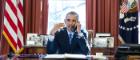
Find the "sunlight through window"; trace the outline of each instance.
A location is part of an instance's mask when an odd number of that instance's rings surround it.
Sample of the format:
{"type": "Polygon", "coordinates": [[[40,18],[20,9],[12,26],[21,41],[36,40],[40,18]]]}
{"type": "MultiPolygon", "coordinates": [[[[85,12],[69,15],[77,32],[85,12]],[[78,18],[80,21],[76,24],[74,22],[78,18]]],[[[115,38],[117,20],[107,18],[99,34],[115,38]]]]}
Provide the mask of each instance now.
{"type": "Polygon", "coordinates": [[[54,24],[62,22],[61,23],[65,22],[64,21],[64,20],[66,13],[70,11],[74,11],[78,13],[79,15],[79,19],[83,29],[84,28],[86,27],[86,19],[85,21],[86,17],[86,15],[85,17],[86,13],[85,9],[86,11],[85,6],[85,0],[49,0],[49,6],[48,21],[48,35],[50,31],[53,27],[54,25],[54,24]]]}

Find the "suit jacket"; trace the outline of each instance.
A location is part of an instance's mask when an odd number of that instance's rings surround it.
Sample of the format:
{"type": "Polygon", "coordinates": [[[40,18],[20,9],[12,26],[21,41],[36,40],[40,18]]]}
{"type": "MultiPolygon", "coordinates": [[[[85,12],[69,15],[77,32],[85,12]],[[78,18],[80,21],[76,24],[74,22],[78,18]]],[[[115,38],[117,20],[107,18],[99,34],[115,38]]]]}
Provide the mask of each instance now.
{"type": "Polygon", "coordinates": [[[47,46],[47,53],[50,54],[56,54],[54,53],[62,54],[66,53],[75,54],[83,54],[87,55],[89,52],[89,50],[86,43],[87,38],[86,33],[85,34],[82,30],[81,32],[83,33],[83,37],[79,37],[78,33],[76,32],[74,32],[73,39],[72,37],[71,44],[69,44],[69,39],[68,34],[66,28],[64,28],[60,30],[55,33],[54,41],[53,42],[49,42],[47,46]]]}

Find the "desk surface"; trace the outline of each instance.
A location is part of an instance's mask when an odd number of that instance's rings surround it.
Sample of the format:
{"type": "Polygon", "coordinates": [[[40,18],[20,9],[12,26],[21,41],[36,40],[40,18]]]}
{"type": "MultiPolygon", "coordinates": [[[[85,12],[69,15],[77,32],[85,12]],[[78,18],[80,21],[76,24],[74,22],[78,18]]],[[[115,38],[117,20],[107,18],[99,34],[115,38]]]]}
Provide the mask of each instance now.
{"type": "MultiPolygon", "coordinates": [[[[50,60],[56,59],[54,60],[59,59],[63,59],[61,60],[65,59],[63,60],[67,59],[71,59],[73,56],[72,56],[69,58],[44,58],[46,57],[43,57],[47,55],[43,55],[39,54],[40,55],[34,54],[22,54],[20,55],[16,55],[11,58],[13,60],[26,60],[24,59],[31,60],[43,60],[41,59],[45,60],[49,60],[52,59],[50,60]]],[[[84,58],[86,59],[92,59],[90,60],[98,59],[106,59],[107,58],[109,60],[114,60],[115,59],[114,56],[110,55],[112,56],[104,56],[104,58],[103,57],[99,58],[96,57],[98,56],[92,55],[88,55],[88,58],[84,58]],[[91,58],[89,58],[89,57],[90,57],[91,58]]],[[[0,60],[5,60],[10,59],[5,55],[1,56],[0,55],[0,60]]],[[[74,59],[79,59],[79,58],[75,58],[75,56],[74,59]]],[[[84,59],[82,58],[80,58],[80,59],[84,59]]],[[[77,54],[77,56],[78,56],[78,55],[77,54]]],[[[83,55],[82,54],[82,56],[83,56],[83,55]]]]}
{"type": "MultiPolygon", "coordinates": [[[[100,59],[105,60],[110,59],[110,57],[113,58],[115,57],[113,56],[104,56],[103,54],[103,56],[89,55],[75,54],[49,54],[43,55],[39,55],[35,54],[37,55],[31,54],[22,54],[16,57],[21,58],[33,58],[46,59],[100,59]]],[[[111,60],[112,60],[113,59],[111,59],[111,60]]]]}

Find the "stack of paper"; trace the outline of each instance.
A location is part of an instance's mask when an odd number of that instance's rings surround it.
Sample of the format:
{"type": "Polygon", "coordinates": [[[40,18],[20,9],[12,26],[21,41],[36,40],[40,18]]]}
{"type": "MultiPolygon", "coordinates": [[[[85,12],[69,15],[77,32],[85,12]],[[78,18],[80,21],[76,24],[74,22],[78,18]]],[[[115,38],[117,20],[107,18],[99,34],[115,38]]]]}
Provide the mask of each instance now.
{"type": "Polygon", "coordinates": [[[81,59],[86,59],[88,57],[86,55],[80,54],[64,54],[66,58],[70,58],[81,59]]]}
{"type": "Polygon", "coordinates": [[[87,59],[87,56],[82,54],[48,54],[43,58],[67,58],[80,59],[87,59]]]}

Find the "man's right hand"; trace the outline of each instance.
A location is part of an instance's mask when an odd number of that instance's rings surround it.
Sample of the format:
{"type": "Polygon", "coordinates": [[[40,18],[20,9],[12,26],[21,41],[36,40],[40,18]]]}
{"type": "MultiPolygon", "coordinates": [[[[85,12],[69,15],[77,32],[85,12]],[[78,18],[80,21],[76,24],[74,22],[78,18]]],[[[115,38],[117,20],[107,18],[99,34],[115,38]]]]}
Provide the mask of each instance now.
{"type": "Polygon", "coordinates": [[[62,28],[64,27],[64,23],[59,23],[55,24],[53,28],[50,32],[51,33],[49,34],[54,36],[56,32],[57,31],[62,28]]]}

